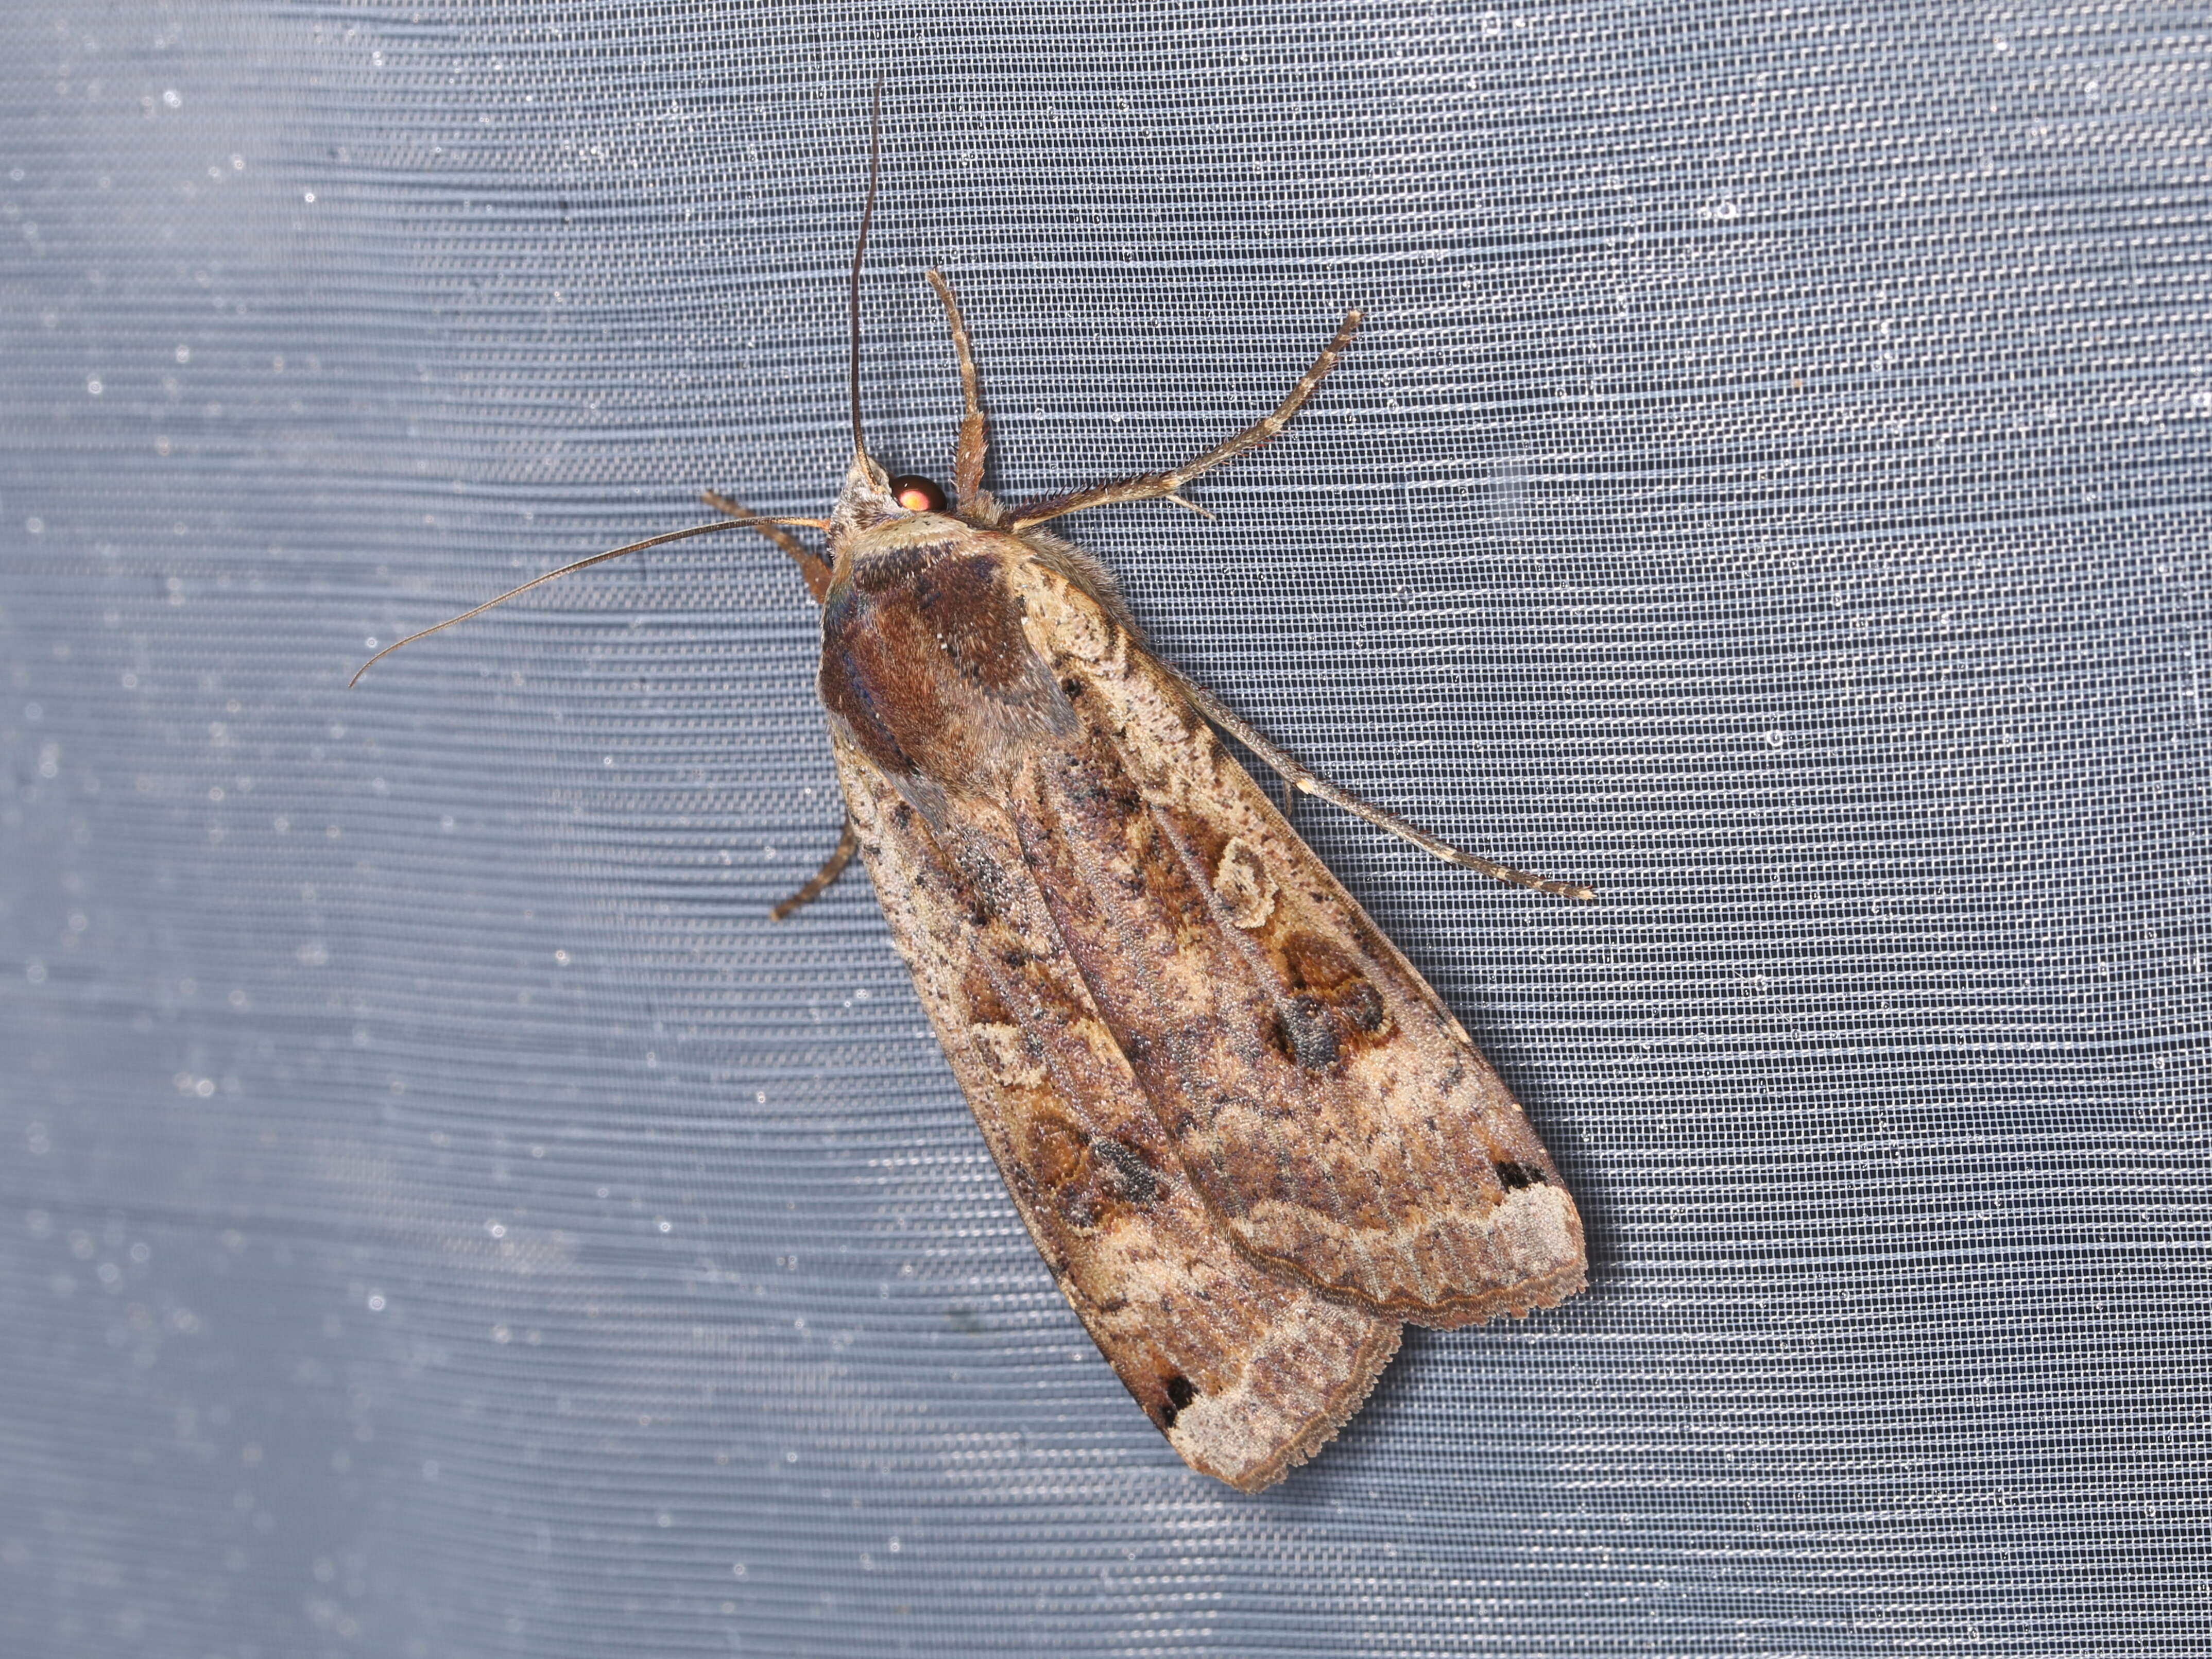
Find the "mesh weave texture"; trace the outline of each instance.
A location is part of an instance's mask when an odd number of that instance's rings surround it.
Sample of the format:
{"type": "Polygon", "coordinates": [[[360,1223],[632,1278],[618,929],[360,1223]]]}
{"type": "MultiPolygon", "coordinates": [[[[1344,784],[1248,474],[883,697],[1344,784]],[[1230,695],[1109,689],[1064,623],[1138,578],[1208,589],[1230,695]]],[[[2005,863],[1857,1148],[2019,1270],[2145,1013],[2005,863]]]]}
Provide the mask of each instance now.
{"type": "Polygon", "coordinates": [[[2181,6],[1274,4],[60,3],[0,12],[0,1646],[8,1656],[1163,1655],[2182,1655],[2203,1651],[2212,1427],[2203,729],[2212,30],[2181,6]],[[702,540],[592,571],[344,681],[368,649],[565,559],[697,519],[702,486],[787,514],[824,511],[846,459],[843,296],[877,68],[888,68],[884,193],[865,298],[870,439],[892,469],[943,471],[958,401],[927,264],[960,285],[996,417],[994,482],[1022,495],[1179,459],[1272,405],[1352,302],[1370,319],[1347,362],[1285,439],[1194,489],[1217,523],[1154,505],[1089,515],[1073,531],[1120,574],[1157,645],[1317,768],[1465,845],[1599,888],[1588,907],[1494,887],[1313,805],[1297,821],[1514,1084],[1583,1204],[1594,1287],[1526,1325],[1409,1338],[1364,1413],[1285,1486],[1249,1498],[1186,1471],[1120,1389],[1028,1245],[860,874],[787,923],[765,917],[835,841],[840,806],[811,684],[816,622],[795,572],[756,538],[702,540]]]}

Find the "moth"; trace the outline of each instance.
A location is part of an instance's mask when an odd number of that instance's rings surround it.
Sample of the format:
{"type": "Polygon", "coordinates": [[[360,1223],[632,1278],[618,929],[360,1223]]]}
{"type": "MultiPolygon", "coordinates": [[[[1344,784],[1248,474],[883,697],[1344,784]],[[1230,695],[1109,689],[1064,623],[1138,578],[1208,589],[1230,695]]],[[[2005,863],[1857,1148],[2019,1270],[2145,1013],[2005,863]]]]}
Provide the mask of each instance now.
{"type": "Polygon", "coordinates": [[[1190,1468],[1254,1492],[1312,1455],[1360,1407],[1409,1322],[1449,1328],[1554,1305],[1585,1285],[1583,1234],[1575,1206],[1522,1109],[1450,1012],[1300,838],[1217,734],[1231,733],[1297,790],[1329,800],[1449,861],[1538,890],[1588,899],[1590,891],[1466,854],[1316,777],[1151,651],[1109,574],[1047,525],[1084,509],[1164,499],[1280,433],[1335,366],[1362,319],[1356,308],[1274,411],[1182,465],[1008,505],[983,487],[988,425],[967,324],[947,279],[927,272],[947,320],[964,404],[947,490],[927,477],[890,475],[867,451],[860,428],[860,290],[881,165],[878,85],[868,185],[849,283],[853,459],[828,519],[764,519],[718,494],[705,498],[727,516],[577,561],[437,626],[447,627],[568,572],[682,538],[750,526],[790,555],[821,611],[820,693],[848,813],[836,851],[775,915],[788,916],[862,857],[917,990],[1028,1231],[1068,1301],[1128,1390],[1190,1468]],[[805,545],[791,527],[823,532],[826,551],[805,545]]]}

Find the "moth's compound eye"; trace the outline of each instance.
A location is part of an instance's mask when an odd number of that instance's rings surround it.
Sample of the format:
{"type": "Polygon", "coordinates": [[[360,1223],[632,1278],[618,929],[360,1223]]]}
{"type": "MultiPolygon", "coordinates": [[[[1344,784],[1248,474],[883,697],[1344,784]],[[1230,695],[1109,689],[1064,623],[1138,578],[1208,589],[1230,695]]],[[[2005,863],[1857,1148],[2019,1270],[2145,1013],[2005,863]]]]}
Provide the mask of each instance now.
{"type": "Polygon", "coordinates": [[[920,476],[908,475],[892,479],[890,493],[899,506],[911,512],[942,512],[946,506],[947,499],[942,488],[933,481],[920,476]]]}

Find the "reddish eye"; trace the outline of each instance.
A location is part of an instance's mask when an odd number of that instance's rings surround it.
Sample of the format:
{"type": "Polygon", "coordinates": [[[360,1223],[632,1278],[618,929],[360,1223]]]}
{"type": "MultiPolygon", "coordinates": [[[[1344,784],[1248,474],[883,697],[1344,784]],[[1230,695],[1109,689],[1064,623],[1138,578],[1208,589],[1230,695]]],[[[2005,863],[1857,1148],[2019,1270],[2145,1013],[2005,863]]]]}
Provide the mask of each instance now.
{"type": "Polygon", "coordinates": [[[911,512],[942,512],[946,505],[946,497],[941,487],[929,478],[909,475],[895,478],[891,483],[890,493],[899,506],[911,512]]]}

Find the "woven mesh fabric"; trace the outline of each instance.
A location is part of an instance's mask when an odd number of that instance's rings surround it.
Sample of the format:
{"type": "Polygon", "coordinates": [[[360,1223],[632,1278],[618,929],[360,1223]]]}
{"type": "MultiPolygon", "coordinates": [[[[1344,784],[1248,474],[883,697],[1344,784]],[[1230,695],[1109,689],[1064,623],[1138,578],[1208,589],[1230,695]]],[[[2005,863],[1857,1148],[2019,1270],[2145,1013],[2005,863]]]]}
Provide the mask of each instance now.
{"type": "Polygon", "coordinates": [[[800,1654],[2184,1654],[2203,1650],[2212,1340],[2208,1315],[2203,653],[2212,152],[2203,16],[2159,7],[1275,5],[62,3],[0,14],[0,1650],[11,1656],[800,1654]],[[702,486],[780,512],[823,512],[846,459],[842,305],[876,68],[888,66],[884,193],[865,297],[870,435],[893,469],[943,471],[957,392],[925,265],[960,285],[996,416],[994,481],[1022,495],[1179,459],[1272,405],[1354,301],[1367,330],[1289,436],[1194,489],[1217,523],[1154,505],[1091,514],[1074,532],[1120,574],[1158,647],[1330,775],[1467,845],[1599,887],[1587,908],[1492,886],[1318,807],[1297,821],[1514,1083],[1578,1195],[1593,1242],[1590,1292],[1521,1327],[1409,1337],[1367,1409],[1314,1464],[1256,1498],[1187,1472],[1120,1389],[1028,1245],[860,874],[787,923],[764,915],[832,845],[840,807],[811,682],[816,622],[795,572],[756,538],[707,539],[597,569],[344,680],[368,650],[557,562],[696,519],[702,486]]]}

